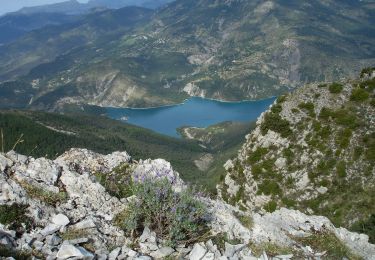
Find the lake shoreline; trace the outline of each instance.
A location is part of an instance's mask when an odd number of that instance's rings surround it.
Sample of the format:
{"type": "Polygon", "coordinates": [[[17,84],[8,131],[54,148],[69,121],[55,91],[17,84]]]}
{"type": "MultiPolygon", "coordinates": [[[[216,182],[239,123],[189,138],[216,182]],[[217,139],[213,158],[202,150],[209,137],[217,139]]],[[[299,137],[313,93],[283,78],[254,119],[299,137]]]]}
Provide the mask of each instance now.
{"type": "Polygon", "coordinates": [[[215,101],[221,103],[230,103],[237,104],[251,102],[259,102],[271,99],[274,99],[278,97],[276,96],[272,96],[267,98],[251,100],[230,101],[211,98],[205,98],[201,97],[191,96],[191,97],[186,99],[180,103],[170,104],[157,106],[145,107],[138,108],[136,107],[120,107],[112,106],[114,107],[99,106],[99,107],[107,109],[107,108],[116,109],[120,109],[139,110],[143,110],[152,109],[165,108],[183,105],[187,102],[192,99],[198,99],[211,101],[215,101]]]}
{"type": "Polygon", "coordinates": [[[276,99],[276,97],[255,101],[225,102],[209,99],[196,97],[188,99],[183,103],[176,105],[143,109],[125,108],[119,108],[107,107],[105,115],[110,118],[149,129],[168,136],[180,138],[179,128],[185,126],[203,128],[227,121],[234,122],[248,122],[256,120],[260,114],[269,109],[276,99]]]}

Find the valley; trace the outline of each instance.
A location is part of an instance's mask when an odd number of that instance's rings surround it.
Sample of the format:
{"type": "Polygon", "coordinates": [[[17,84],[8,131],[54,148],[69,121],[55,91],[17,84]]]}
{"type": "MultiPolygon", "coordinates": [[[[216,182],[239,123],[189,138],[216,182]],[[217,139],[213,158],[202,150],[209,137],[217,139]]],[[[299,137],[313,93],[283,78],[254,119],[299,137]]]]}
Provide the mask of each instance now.
{"type": "Polygon", "coordinates": [[[39,6],[37,0],[29,0],[29,4],[18,2],[20,10],[6,14],[13,2],[0,8],[0,59],[0,260],[36,259],[63,260],[73,259],[92,260],[172,260],[375,260],[375,2],[371,0],[170,0],[48,0],[48,4],[39,6]]]}
{"type": "Polygon", "coordinates": [[[103,153],[109,153],[114,151],[123,150],[131,151],[134,160],[141,158],[164,158],[170,161],[176,169],[181,172],[181,176],[185,181],[193,183],[210,192],[216,193],[216,185],[224,172],[223,163],[235,155],[241,144],[244,136],[253,126],[248,123],[238,123],[238,127],[234,128],[224,127],[222,132],[214,137],[218,137],[203,145],[199,140],[187,140],[170,137],[156,133],[147,129],[110,119],[103,116],[98,116],[98,111],[92,111],[93,115],[89,115],[75,112],[63,115],[50,113],[27,111],[14,111],[0,110],[0,128],[3,132],[4,140],[0,147],[6,151],[12,149],[20,137],[23,141],[14,147],[15,151],[31,156],[44,156],[48,158],[54,158],[71,148],[84,148],[103,153]],[[210,159],[209,163],[202,169],[197,165],[208,156],[210,159]]]}

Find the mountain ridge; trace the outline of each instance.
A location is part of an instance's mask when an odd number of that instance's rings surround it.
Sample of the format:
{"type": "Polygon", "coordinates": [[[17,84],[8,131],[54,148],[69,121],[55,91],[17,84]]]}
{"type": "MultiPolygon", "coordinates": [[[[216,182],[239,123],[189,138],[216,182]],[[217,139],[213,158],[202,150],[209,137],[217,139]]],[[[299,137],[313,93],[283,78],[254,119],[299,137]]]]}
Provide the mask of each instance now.
{"type": "MultiPolygon", "coordinates": [[[[56,46],[53,55],[44,57],[48,62],[45,66],[58,68],[53,74],[44,73],[41,67],[34,67],[34,72],[39,70],[39,77],[31,74],[17,79],[29,83],[39,83],[33,87],[38,90],[30,105],[44,109],[54,109],[62,103],[82,103],[105,106],[147,107],[177,103],[192,95],[223,100],[257,99],[282,94],[302,84],[315,81],[336,80],[343,76],[350,77],[359,72],[361,68],[374,65],[374,50],[375,32],[372,26],[374,22],[374,7],[372,3],[353,1],[339,2],[331,0],[306,3],[299,1],[241,1],[215,2],[200,0],[191,1],[179,0],[150,14],[149,20],[135,25],[131,30],[106,41],[92,41],[90,45],[91,50],[86,46],[85,53],[78,53],[73,50],[62,55],[56,46]],[[52,93],[57,96],[61,101],[52,100],[50,104],[38,103],[38,97],[52,93]],[[59,68],[59,64],[67,64],[66,67],[59,68]],[[80,61],[75,64],[72,60],[80,61]]],[[[19,65],[19,61],[10,61],[6,67],[0,68],[4,80],[12,75],[16,76],[21,71],[25,72],[33,66],[19,65]]],[[[32,60],[36,56],[21,52],[20,60],[32,60]]],[[[17,55],[17,46],[13,45],[14,55],[17,55]]],[[[6,47],[0,53],[10,49],[6,47]]]]}
{"type": "Polygon", "coordinates": [[[245,143],[235,159],[226,163],[227,174],[219,189],[221,195],[226,201],[245,209],[260,212],[271,212],[280,207],[297,209],[309,214],[321,214],[327,216],[337,226],[341,226],[357,230],[367,226],[366,232],[371,236],[370,241],[375,242],[375,235],[370,223],[375,210],[371,201],[374,193],[373,179],[375,175],[374,158],[374,134],[375,76],[374,69],[363,70],[361,79],[325,84],[310,84],[287,95],[279,97],[278,101],[258,119],[256,129],[246,137],[245,143]]]}

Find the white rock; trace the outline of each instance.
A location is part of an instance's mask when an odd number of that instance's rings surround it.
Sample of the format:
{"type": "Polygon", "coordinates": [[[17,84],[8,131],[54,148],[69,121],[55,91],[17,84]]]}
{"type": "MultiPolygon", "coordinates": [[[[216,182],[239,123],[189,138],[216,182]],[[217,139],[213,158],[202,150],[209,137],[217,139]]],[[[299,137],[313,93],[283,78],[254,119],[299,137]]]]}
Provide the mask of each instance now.
{"type": "Polygon", "coordinates": [[[285,260],[292,259],[293,258],[293,254],[288,254],[290,255],[278,255],[274,257],[281,260],[285,260]]]}
{"type": "Polygon", "coordinates": [[[323,186],[318,188],[317,187],[317,191],[321,194],[325,194],[328,190],[328,188],[323,186]]]}
{"type": "Polygon", "coordinates": [[[200,243],[196,243],[198,244],[195,244],[192,251],[190,252],[189,257],[190,260],[201,260],[203,258],[207,251],[205,247],[200,243]]]}
{"type": "Polygon", "coordinates": [[[44,236],[50,235],[56,232],[60,229],[60,225],[50,224],[48,225],[44,228],[44,229],[40,231],[40,234],[44,236]]]}
{"type": "Polygon", "coordinates": [[[63,214],[58,214],[54,216],[53,215],[52,222],[52,223],[56,225],[61,225],[59,226],[64,227],[70,223],[69,218],[63,214]]]}
{"type": "Polygon", "coordinates": [[[119,247],[115,249],[111,251],[111,252],[108,256],[108,260],[116,260],[119,255],[121,251],[121,247],[119,247]]]}
{"type": "Polygon", "coordinates": [[[232,257],[237,253],[246,247],[246,245],[242,244],[234,245],[228,244],[230,243],[225,242],[225,251],[224,255],[228,257],[232,257]]]}
{"type": "Polygon", "coordinates": [[[27,156],[21,155],[12,150],[7,153],[6,152],[6,157],[13,161],[13,162],[17,162],[23,164],[27,162],[28,158],[27,156]]]}
{"type": "Polygon", "coordinates": [[[0,172],[3,172],[4,171],[6,167],[10,166],[14,163],[13,162],[2,154],[0,154],[0,172]]]}
{"type": "Polygon", "coordinates": [[[235,167],[234,166],[234,165],[232,160],[228,160],[224,165],[224,167],[227,171],[235,167]]]}
{"type": "Polygon", "coordinates": [[[83,220],[79,222],[72,227],[75,229],[87,229],[96,227],[96,225],[92,219],[85,219],[87,220],[83,220]]]}
{"type": "Polygon", "coordinates": [[[134,260],[151,260],[152,258],[148,256],[141,256],[134,258],[134,260]]]}
{"type": "Polygon", "coordinates": [[[202,259],[203,260],[214,260],[215,258],[215,254],[212,252],[207,252],[202,259]]]}
{"type": "Polygon", "coordinates": [[[159,249],[158,250],[151,253],[150,255],[154,258],[158,259],[162,259],[172,254],[175,250],[173,248],[169,247],[163,247],[159,249]]]}
{"type": "Polygon", "coordinates": [[[281,169],[285,168],[287,161],[286,159],[281,157],[282,158],[278,158],[275,162],[275,164],[274,162],[275,166],[279,169],[281,169]]]}
{"type": "Polygon", "coordinates": [[[60,259],[66,259],[74,257],[80,259],[85,259],[90,260],[94,258],[93,254],[92,254],[83,248],[81,247],[76,247],[72,245],[62,245],[57,254],[57,258],[60,259]]]}
{"type": "Polygon", "coordinates": [[[39,251],[43,248],[44,244],[43,242],[39,241],[34,241],[32,245],[35,249],[39,251]]]}
{"type": "Polygon", "coordinates": [[[146,226],[143,231],[142,235],[139,237],[139,241],[142,243],[143,243],[149,240],[151,236],[151,230],[146,226]]]}
{"type": "Polygon", "coordinates": [[[29,163],[26,171],[25,176],[31,178],[36,181],[45,183],[49,185],[54,185],[56,182],[58,178],[59,174],[59,169],[57,165],[56,165],[51,161],[47,159],[43,158],[39,158],[29,163]]]}
{"type": "Polygon", "coordinates": [[[47,236],[46,239],[46,243],[51,246],[56,246],[61,243],[62,239],[56,235],[54,234],[47,236]]]}
{"type": "Polygon", "coordinates": [[[135,257],[139,254],[137,252],[133,250],[129,250],[128,252],[128,256],[131,257],[135,257]]]}

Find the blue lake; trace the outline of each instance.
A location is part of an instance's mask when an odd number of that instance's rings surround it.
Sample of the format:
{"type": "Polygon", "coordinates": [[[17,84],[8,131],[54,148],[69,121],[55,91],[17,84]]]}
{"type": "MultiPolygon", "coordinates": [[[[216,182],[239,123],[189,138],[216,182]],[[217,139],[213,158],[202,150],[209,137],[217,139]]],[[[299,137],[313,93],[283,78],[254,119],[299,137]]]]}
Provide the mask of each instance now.
{"type": "Polygon", "coordinates": [[[111,118],[150,129],[163,134],[175,137],[180,137],[176,129],[182,126],[204,127],[226,121],[239,121],[244,122],[253,121],[273,103],[275,98],[256,101],[232,102],[223,102],[199,98],[191,98],[182,104],[178,105],[154,108],[142,109],[120,108],[106,108],[107,115],[111,118]]]}

